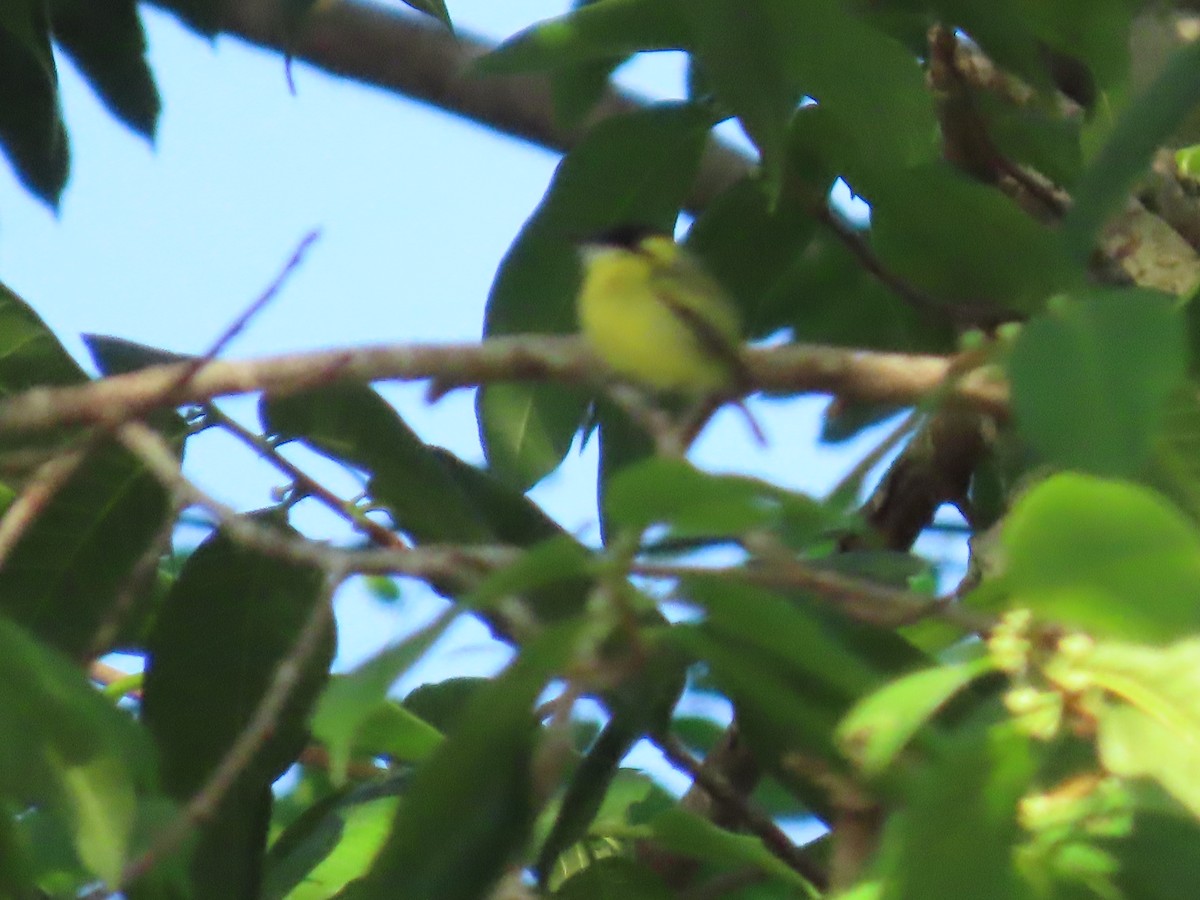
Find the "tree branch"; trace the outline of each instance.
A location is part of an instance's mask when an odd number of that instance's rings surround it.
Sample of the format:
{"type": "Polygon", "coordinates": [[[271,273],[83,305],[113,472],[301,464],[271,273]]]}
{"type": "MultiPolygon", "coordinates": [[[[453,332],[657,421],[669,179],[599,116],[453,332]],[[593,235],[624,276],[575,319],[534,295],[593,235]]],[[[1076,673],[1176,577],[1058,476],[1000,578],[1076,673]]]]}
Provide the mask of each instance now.
{"type": "MultiPolygon", "coordinates": [[[[153,409],[205,402],[216,397],[257,392],[280,395],[341,382],[433,380],[437,395],[449,389],[506,381],[601,385],[610,375],[577,337],[529,335],[458,344],[399,344],[325,350],[238,361],[212,361],[192,373],[192,362],[160,365],[71,387],[31,389],[0,401],[0,433],[26,432],[73,425],[110,426],[153,409]]],[[[745,355],[751,388],[775,394],[827,393],[852,401],[902,405],[917,402],[954,376],[954,357],[857,350],[809,344],[794,344],[770,348],[747,348],[745,355]]],[[[1003,420],[1008,414],[1008,387],[995,374],[980,368],[960,378],[948,395],[1003,420]]]]}
{"type": "MultiPolygon", "coordinates": [[[[476,76],[469,70],[475,60],[493,48],[493,43],[457,29],[453,35],[431,19],[359,0],[316,5],[298,32],[288,11],[289,0],[225,0],[217,13],[216,29],[304,61],[327,72],[389,90],[532,143],[565,153],[595,121],[643,108],[646,101],[632,94],[611,90],[604,95],[589,118],[576,128],[564,128],[556,123],[548,78],[536,76],[476,76]]],[[[752,170],[753,161],[727,145],[713,139],[706,148],[687,208],[695,213],[752,170]]],[[[184,0],[147,0],[152,5],[181,16],[195,4],[184,0]]]]}

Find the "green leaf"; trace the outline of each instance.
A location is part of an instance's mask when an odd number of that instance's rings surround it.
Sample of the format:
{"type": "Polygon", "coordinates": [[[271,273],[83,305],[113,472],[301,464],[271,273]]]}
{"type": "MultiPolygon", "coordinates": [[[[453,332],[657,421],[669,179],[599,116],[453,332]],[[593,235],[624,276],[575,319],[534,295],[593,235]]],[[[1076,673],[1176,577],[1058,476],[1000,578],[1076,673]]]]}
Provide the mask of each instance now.
{"type": "Polygon", "coordinates": [[[1194,815],[1200,818],[1200,787],[1194,776],[1200,761],[1200,638],[1192,638],[1161,648],[1102,641],[1067,653],[1061,651],[1047,670],[1048,676],[1076,687],[1082,684],[1102,690],[1104,701],[1094,710],[1098,731],[1097,739],[1101,761],[1108,772],[1128,778],[1152,778],[1194,815]]]}
{"type": "Polygon", "coordinates": [[[160,534],[173,509],[165,490],[134,456],[118,445],[105,443],[92,450],[18,538],[0,571],[0,610],[58,648],[78,658],[108,649],[94,646],[96,638],[113,613],[120,592],[130,588],[130,571],[160,534]]]}
{"type": "Polygon", "coordinates": [[[312,805],[275,840],[268,855],[261,900],[326,900],[369,869],[372,860],[386,839],[399,802],[395,785],[368,783],[343,793],[337,793],[312,805]]]}
{"type": "Polygon", "coordinates": [[[846,752],[869,777],[876,777],[884,773],[921,727],[954,697],[976,679],[988,673],[993,666],[989,658],[981,658],[974,661],[941,666],[916,672],[889,683],[857,704],[838,726],[837,737],[846,752]]]}
{"type": "MultiPolygon", "coordinates": [[[[149,641],[150,658],[143,695],[143,719],[158,743],[165,786],[171,795],[183,803],[203,787],[249,723],[318,604],[328,604],[321,574],[243,547],[220,533],[208,539],[192,554],[168,596],[149,641]]],[[[297,682],[264,741],[199,832],[190,869],[196,896],[249,897],[258,893],[273,782],[297,756],[306,741],[306,718],[326,679],[334,643],[332,616],[313,651],[303,663],[297,682]]],[[[259,516],[258,525],[268,527],[270,516],[259,516]]]]}
{"type": "Polygon", "coordinates": [[[785,519],[792,523],[806,522],[813,536],[826,520],[821,506],[807,497],[789,492],[760,480],[743,476],[708,474],[681,459],[652,458],[624,469],[609,480],[604,499],[608,523],[641,531],[655,523],[669,524],[671,534],[678,536],[738,535],[754,529],[768,527],[785,519]]]}
{"type": "Polygon", "coordinates": [[[1009,362],[1015,417],[1024,437],[1052,463],[1105,475],[1131,475],[1141,470],[1152,451],[1170,394],[1184,378],[1187,353],[1183,319],[1171,298],[1151,290],[1094,291],[1058,300],[1047,313],[1024,325],[1009,362]]]}
{"type": "Polygon", "coordinates": [[[1155,152],[1195,106],[1195,83],[1200,74],[1200,41],[1186,44],[1175,53],[1149,88],[1125,107],[1107,143],[1091,163],[1074,191],[1074,204],[1062,223],[1062,240],[1078,260],[1085,260],[1091,252],[1098,232],[1126,199],[1133,183],[1148,167],[1155,152]]]}
{"type": "Polygon", "coordinates": [[[933,898],[970,897],[974,900],[1020,900],[1031,896],[1029,887],[1020,881],[1014,863],[1014,848],[1022,836],[1017,823],[1017,803],[1030,786],[1036,768],[1027,739],[1015,729],[1002,726],[984,727],[977,723],[946,743],[941,756],[930,762],[912,783],[903,809],[888,820],[876,870],[884,881],[883,900],[929,900],[933,898]]]}
{"type": "Polygon", "coordinates": [[[55,41],[71,58],[111,112],[135,131],[149,138],[153,137],[160,109],[159,96],[146,57],[146,41],[134,0],[50,0],[51,25],[55,41]]]}
{"type": "Polygon", "coordinates": [[[126,374],[152,366],[169,364],[197,359],[196,357],[178,353],[112,336],[82,334],[81,337],[99,371],[104,375],[126,374]]]}
{"type": "Polygon", "coordinates": [[[86,378],[84,372],[68,353],[45,323],[29,305],[4,285],[0,284],[0,394],[5,396],[37,386],[61,386],[83,382],[86,378]]]}
{"type": "Polygon", "coordinates": [[[473,900],[484,895],[527,839],[535,813],[531,772],[534,733],[533,704],[551,676],[562,667],[574,644],[575,627],[551,629],[523,651],[504,673],[478,690],[452,733],[417,773],[393,823],[392,831],[369,873],[348,895],[356,900],[399,897],[435,897],[441,900],[473,900]]]}
{"type": "Polygon", "coordinates": [[[788,322],[766,303],[771,289],[793,263],[812,237],[816,222],[808,210],[786,194],[773,207],[762,183],[756,179],[746,178],[729,188],[707,206],[688,231],[686,246],[704,261],[706,269],[713,274],[740,308],[747,337],[754,338],[770,335],[788,322]]]}
{"type": "Polygon", "coordinates": [[[564,67],[631,55],[639,51],[673,49],[683,47],[686,33],[674,0],[606,0],[585,5],[564,16],[539,23],[506,40],[476,63],[476,70],[482,74],[512,74],[564,67]]]}
{"type": "Polygon", "coordinates": [[[862,168],[843,170],[856,186],[864,187],[882,173],[895,172],[933,158],[935,127],[932,104],[916,59],[901,45],[834,0],[818,0],[800,6],[788,0],[750,0],[734,6],[719,0],[698,0],[681,5],[693,33],[690,45],[718,101],[734,111],[762,153],[770,196],[777,197],[782,177],[784,149],[791,118],[803,96],[812,97],[846,125],[852,156],[867,162],[862,168]]]}
{"type": "Polygon", "coordinates": [[[653,817],[648,824],[655,841],[670,850],[690,856],[698,860],[738,869],[748,866],[798,890],[805,896],[816,898],[821,894],[800,875],[772,854],[757,837],[735,834],[700,816],[678,807],[672,807],[653,817]]]}
{"type": "Polygon", "coordinates": [[[57,79],[49,38],[50,23],[44,4],[33,0],[17,0],[3,4],[5,8],[0,18],[0,96],[7,98],[0,106],[0,142],[18,177],[26,188],[52,207],[56,206],[67,177],[69,165],[68,139],[60,112],[57,79]]]}
{"type": "MultiPolygon", "coordinates": [[[[636,223],[669,231],[690,188],[712,120],[709,113],[689,105],[661,104],[607,120],[592,128],[561,162],[544,199],[524,227],[501,264],[489,296],[484,329],[487,336],[521,333],[567,333],[577,329],[574,301],[578,286],[578,268],[574,241],[619,224],[636,223]]],[[[556,386],[499,385],[481,390],[476,400],[482,440],[492,470],[505,481],[525,490],[557,466],[565,455],[584,416],[588,401],[583,393],[556,386]]],[[[609,1],[580,10],[609,7],[609,1]]]]}
{"type": "Polygon", "coordinates": [[[1200,396],[1195,382],[1182,383],[1171,395],[1165,405],[1162,425],[1158,432],[1145,477],[1148,483],[1159,490],[1189,515],[1193,521],[1200,521],[1200,396]]]}
{"type": "MultiPolygon", "coordinates": [[[[336,786],[344,783],[349,762],[353,753],[360,745],[362,729],[390,705],[386,695],[394,683],[426,653],[456,619],[454,614],[446,614],[399,643],[378,653],[349,673],[332,677],[320,695],[312,717],[312,735],[325,745],[330,757],[330,776],[336,786]]],[[[417,717],[399,710],[412,721],[396,722],[397,726],[411,726],[410,736],[417,752],[432,750],[440,741],[440,733],[417,717]]]]}
{"type": "Polygon", "coordinates": [[[552,895],[555,900],[671,900],[677,896],[654,872],[630,859],[617,856],[594,861],[577,874],[569,878],[552,895]]]}
{"type": "Polygon", "coordinates": [[[1006,567],[995,583],[972,596],[973,601],[990,607],[993,591],[1008,608],[1031,608],[1036,615],[1101,636],[1158,642],[1200,632],[1200,534],[1185,517],[1154,492],[1131,484],[1064,472],[1047,479],[1017,499],[1000,536],[1006,567]]]}
{"type": "Polygon", "coordinates": [[[300,439],[321,453],[346,462],[369,473],[369,492],[376,501],[386,504],[398,528],[421,542],[486,543],[492,538],[486,526],[481,522],[477,511],[448,474],[435,449],[423,442],[383,398],[370,387],[359,385],[337,385],[282,397],[264,397],[260,405],[260,415],[267,431],[284,439],[300,439]]]}
{"type": "Polygon", "coordinates": [[[9,620],[0,617],[0,676],[7,687],[0,695],[0,728],[7,737],[0,752],[0,800],[6,805],[46,804],[55,817],[67,825],[77,856],[91,874],[113,884],[129,856],[136,817],[136,796],[154,785],[153,758],[143,733],[122,713],[101,697],[75,665],[42,645],[9,620]]]}
{"type": "Polygon", "coordinates": [[[578,391],[557,385],[496,384],[480,389],[477,394],[476,410],[491,472],[509,484],[526,491],[565,459],[588,402],[578,391]]]}
{"type": "Polygon", "coordinates": [[[1002,193],[966,178],[947,166],[917,168],[878,186],[868,196],[872,203],[871,242],[882,260],[895,274],[941,302],[1028,313],[1040,309],[1052,294],[1072,287],[1082,279],[1082,270],[1072,262],[1057,235],[1025,213],[1002,193]],[[1022,266],[1012,266],[1012,259],[1022,259],[1022,266]]]}

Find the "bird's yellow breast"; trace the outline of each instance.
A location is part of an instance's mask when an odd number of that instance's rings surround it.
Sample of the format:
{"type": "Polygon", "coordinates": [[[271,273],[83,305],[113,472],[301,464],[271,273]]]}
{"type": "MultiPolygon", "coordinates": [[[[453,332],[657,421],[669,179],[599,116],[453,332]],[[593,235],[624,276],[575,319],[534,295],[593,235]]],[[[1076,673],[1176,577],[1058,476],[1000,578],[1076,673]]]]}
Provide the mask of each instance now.
{"type": "Polygon", "coordinates": [[[662,280],[656,271],[657,261],[640,254],[619,250],[588,260],[585,276],[578,299],[578,311],[582,332],[597,354],[618,374],[660,390],[703,393],[729,385],[730,373],[727,364],[707,350],[691,326],[664,301],[657,287],[662,280]]]}

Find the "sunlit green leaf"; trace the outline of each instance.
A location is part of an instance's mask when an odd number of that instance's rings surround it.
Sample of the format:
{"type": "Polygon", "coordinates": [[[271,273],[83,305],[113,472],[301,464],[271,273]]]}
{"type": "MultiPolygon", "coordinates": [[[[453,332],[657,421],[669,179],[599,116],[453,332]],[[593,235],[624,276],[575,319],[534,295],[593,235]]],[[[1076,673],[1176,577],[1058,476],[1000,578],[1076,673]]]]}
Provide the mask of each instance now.
{"type": "Polygon", "coordinates": [[[892,681],[856,705],[838,727],[838,739],[849,754],[868,775],[876,776],[883,773],[913,736],[935,713],[974,680],[987,673],[992,666],[988,659],[982,658],[975,661],[941,666],[914,673],[892,681]]]}
{"type": "Polygon", "coordinates": [[[1200,534],[1181,513],[1152,491],[1128,483],[1066,473],[1052,476],[1020,497],[1009,514],[1001,536],[1005,569],[999,579],[974,599],[986,603],[992,590],[998,591],[1005,605],[1030,608],[1038,615],[1099,635],[1135,640],[1162,641],[1200,632],[1200,534]]]}

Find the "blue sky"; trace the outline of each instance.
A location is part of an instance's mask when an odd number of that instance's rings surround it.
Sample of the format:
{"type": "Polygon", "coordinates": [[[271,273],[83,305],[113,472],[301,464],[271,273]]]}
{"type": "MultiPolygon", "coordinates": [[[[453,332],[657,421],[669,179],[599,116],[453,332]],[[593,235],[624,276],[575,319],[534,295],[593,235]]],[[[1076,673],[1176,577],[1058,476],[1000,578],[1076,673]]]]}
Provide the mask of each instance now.
{"type": "MultiPolygon", "coordinates": [[[[153,147],[109,117],[66,62],[61,60],[65,113],[72,140],[72,174],[57,218],[0,170],[0,277],[46,319],[71,351],[84,358],[79,333],[108,334],[184,352],[202,352],[272,279],[306,231],[319,227],[323,235],[277,299],[226,352],[233,357],[385,341],[477,339],[490,280],[506,248],[543,193],[558,159],[553,155],[376,89],[339,80],[299,64],[295,68],[296,95],[289,93],[281,58],[226,37],[209,44],[153,9],[142,7],[165,111],[153,147]]],[[[735,412],[720,416],[698,444],[693,458],[703,467],[759,475],[794,488],[820,493],[847,470],[864,447],[815,449],[821,399],[754,404],[772,443],[765,451],[754,444],[735,412]]],[[[436,607],[419,587],[405,585],[399,605],[382,606],[356,588],[340,596],[340,665],[350,664],[427,620],[436,607]]],[[[243,509],[265,505],[280,476],[228,439],[205,435],[189,446],[188,473],[214,495],[243,509]]],[[[430,407],[420,386],[390,386],[385,391],[422,435],[473,462],[481,461],[470,392],[457,392],[430,407]]],[[[595,456],[584,451],[536,488],[534,496],[570,530],[593,536],[595,456]]],[[[563,8],[562,3],[451,1],[450,12],[461,27],[498,38],[563,8]]],[[[458,630],[432,674],[489,672],[503,660],[479,627],[458,630]]],[[[678,58],[642,58],[620,73],[625,83],[653,96],[677,96],[683,82],[678,58]]],[[[346,529],[317,510],[304,510],[300,522],[316,536],[343,535],[346,529]]],[[[347,497],[357,492],[353,482],[316,460],[301,460],[347,497]]],[[[253,422],[252,402],[225,402],[222,407],[253,422]]]]}

